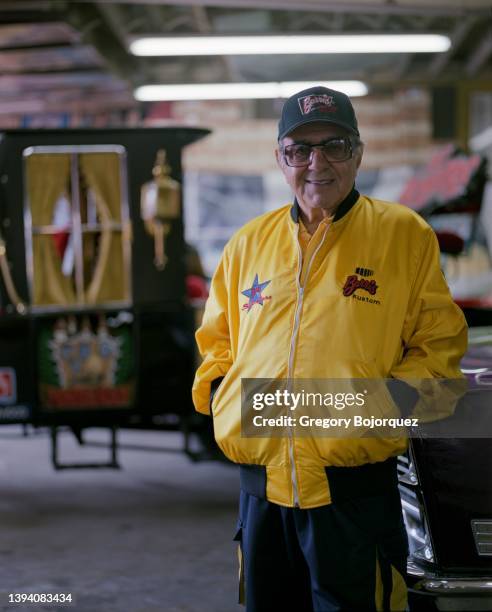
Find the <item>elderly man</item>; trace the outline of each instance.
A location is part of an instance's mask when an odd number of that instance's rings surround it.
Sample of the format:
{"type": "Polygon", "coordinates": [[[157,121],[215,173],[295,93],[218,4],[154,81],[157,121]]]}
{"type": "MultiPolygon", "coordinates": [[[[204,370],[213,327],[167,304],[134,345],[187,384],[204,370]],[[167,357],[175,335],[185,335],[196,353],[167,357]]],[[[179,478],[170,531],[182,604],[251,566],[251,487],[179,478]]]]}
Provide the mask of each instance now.
{"type": "Polygon", "coordinates": [[[215,438],[226,456],[240,465],[240,506],[237,536],[240,546],[240,597],[249,612],[406,610],[405,577],[407,546],[397,485],[396,456],[407,448],[405,438],[358,438],[297,436],[293,427],[285,437],[246,437],[241,435],[241,379],[459,378],[459,363],[466,347],[466,326],[463,315],[452,300],[440,269],[439,250],[435,234],[422,218],[405,207],[359,195],[354,182],[364,152],[352,103],[343,93],[319,86],[297,93],[286,101],[280,118],[276,159],[295,196],[294,203],[263,215],[246,224],[229,240],[214,276],[202,326],[196,334],[203,361],[196,374],[193,393],[196,410],[213,416],[215,438]]]}

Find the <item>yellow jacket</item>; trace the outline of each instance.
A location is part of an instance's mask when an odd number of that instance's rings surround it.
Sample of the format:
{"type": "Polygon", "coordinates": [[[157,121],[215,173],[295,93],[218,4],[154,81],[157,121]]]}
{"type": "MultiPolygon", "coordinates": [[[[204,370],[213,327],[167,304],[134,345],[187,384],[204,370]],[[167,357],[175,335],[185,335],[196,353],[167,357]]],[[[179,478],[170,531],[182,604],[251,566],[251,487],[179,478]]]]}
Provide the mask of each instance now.
{"type": "Polygon", "coordinates": [[[438,244],[432,228],[418,215],[404,206],[372,199],[352,191],[352,199],[328,226],[316,249],[307,249],[304,266],[298,240],[299,225],[297,204],[266,213],[245,225],[229,240],[213,278],[203,320],[196,336],[203,362],[198,369],[193,387],[193,399],[197,411],[210,415],[211,382],[224,377],[211,403],[216,441],[229,460],[242,464],[266,466],[266,499],[282,505],[310,508],[330,503],[331,496],[324,466],[356,466],[383,461],[406,450],[406,438],[378,439],[373,438],[341,439],[323,437],[241,438],[241,378],[303,379],[310,378],[460,378],[459,362],[466,349],[467,333],[463,314],[452,299],[441,271],[438,244]]]}

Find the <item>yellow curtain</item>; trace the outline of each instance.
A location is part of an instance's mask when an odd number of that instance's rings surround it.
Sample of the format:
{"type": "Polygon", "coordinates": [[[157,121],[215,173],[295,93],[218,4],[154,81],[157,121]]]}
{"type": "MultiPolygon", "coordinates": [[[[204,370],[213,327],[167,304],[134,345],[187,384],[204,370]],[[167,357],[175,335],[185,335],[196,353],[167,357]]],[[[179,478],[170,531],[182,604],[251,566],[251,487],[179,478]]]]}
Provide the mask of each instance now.
{"type": "Polygon", "coordinates": [[[100,239],[98,258],[94,270],[93,275],[86,292],[86,303],[91,304],[109,301],[124,300],[127,296],[127,275],[124,268],[122,232],[113,230],[107,225],[111,222],[121,223],[120,157],[115,153],[80,154],[80,165],[88,187],[94,191],[96,206],[102,228],[100,239]]]}
{"type": "MultiPolygon", "coordinates": [[[[27,193],[31,212],[33,229],[39,226],[52,224],[54,208],[57,200],[62,193],[68,189],[70,177],[70,156],[65,154],[33,154],[26,159],[27,193]]],[[[51,235],[33,235],[33,304],[37,305],[60,304],[60,305],[74,303],[76,299],[72,279],[64,276],[61,269],[61,261],[51,235]]]]}

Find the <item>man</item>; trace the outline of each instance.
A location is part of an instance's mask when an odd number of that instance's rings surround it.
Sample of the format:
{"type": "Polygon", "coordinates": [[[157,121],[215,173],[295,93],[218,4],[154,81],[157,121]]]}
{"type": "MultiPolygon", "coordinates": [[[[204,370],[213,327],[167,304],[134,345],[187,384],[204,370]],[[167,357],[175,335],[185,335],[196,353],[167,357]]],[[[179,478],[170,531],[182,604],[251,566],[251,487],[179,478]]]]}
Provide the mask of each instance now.
{"type": "Polygon", "coordinates": [[[292,429],[287,437],[241,437],[241,379],[460,378],[459,363],[466,347],[466,326],[463,315],[452,300],[440,269],[439,250],[434,232],[417,214],[398,204],[382,202],[360,195],[353,186],[364,151],[351,101],[343,93],[317,86],[297,93],[286,101],[280,118],[276,159],[295,196],[294,204],[260,216],[239,230],[226,246],[214,277],[202,325],[196,336],[203,361],[196,375],[193,393],[196,410],[213,416],[216,441],[229,459],[240,464],[241,494],[237,539],[240,543],[241,577],[248,612],[405,610],[406,602],[405,576],[407,545],[397,486],[396,456],[406,449],[406,439],[300,437],[292,429]]]}

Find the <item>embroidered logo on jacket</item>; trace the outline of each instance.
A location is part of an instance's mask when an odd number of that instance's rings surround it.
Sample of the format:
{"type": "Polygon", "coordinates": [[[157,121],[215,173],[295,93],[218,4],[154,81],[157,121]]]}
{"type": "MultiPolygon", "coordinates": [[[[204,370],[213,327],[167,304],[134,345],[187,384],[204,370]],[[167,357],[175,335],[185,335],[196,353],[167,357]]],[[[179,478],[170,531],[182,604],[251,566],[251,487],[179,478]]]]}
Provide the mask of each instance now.
{"type": "Polygon", "coordinates": [[[355,293],[358,290],[363,290],[372,296],[376,295],[378,285],[374,279],[369,280],[367,277],[371,276],[375,273],[368,268],[357,267],[355,270],[355,274],[348,276],[343,287],[343,295],[346,297],[352,297],[361,301],[365,301],[371,303],[380,304],[380,301],[355,293]],[[365,277],[360,279],[359,275],[365,277]]]}
{"type": "Polygon", "coordinates": [[[372,276],[374,273],[375,272],[371,270],[366,268],[358,267],[355,269],[355,273],[360,275],[366,277],[372,276]]]}
{"type": "Polygon", "coordinates": [[[254,304],[260,304],[262,307],[265,300],[270,300],[272,296],[266,296],[261,293],[271,281],[270,280],[260,283],[258,280],[258,274],[256,274],[253,283],[252,287],[241,292],[245,296],[249,298],[248,303],[244,304],[241,309],[245,310],[250,311],[254,304]]]}

